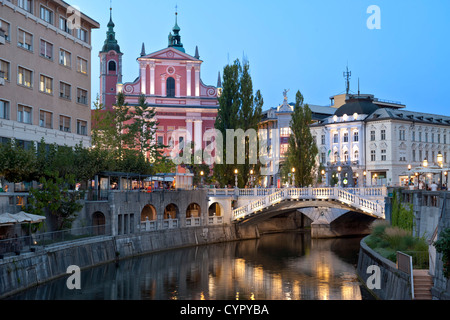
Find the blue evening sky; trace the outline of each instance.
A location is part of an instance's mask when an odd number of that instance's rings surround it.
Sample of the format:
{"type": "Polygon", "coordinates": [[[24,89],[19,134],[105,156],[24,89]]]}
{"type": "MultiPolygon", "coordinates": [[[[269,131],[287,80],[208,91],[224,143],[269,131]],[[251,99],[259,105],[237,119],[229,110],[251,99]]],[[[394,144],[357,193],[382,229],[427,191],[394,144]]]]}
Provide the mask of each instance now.
{"type": "MultiPolygon", "coordinates": [[[[188,54],[193,55],[198,44],[200,57],[203,61],[201,78],[205,84],[216,85],[218,74],[227,63],[246,56],[250,64],[254,88],[261,90],[265,102],[264,109],[277,106],[283,101],[283,89],[290,89],[288,101],[294,101],[296,91],[300,90],[309,104],[328,105],[330,96],[345,92],[345,82],[343,76],[347,63],[352,73],[351,90],[356,93],[359,78],[362,93],[370,93],[381,99],[399,101],[407,105],[407,110],[449,115],[450,55],[449,32],[450,28],[450,0],[357,0],[234,0],[218,1],[196,0],[113,0],[113,19],[117,38],[123,53],[123,82],[133,82],[138,75],[137,59],[144,41],[147,54],[167,47],[167,37],[174,24],[175,5],[178,5],[178,23],[181,29],[181,39],[188,54]],[[371,5],[377,5],[381,11],[381,30],[371,30],[367,28],[367,21],[371,15],[366,10],[371,5]]],[[[92,75],[92,95],[94,99],[99,90],[99,64],[98,55],[106,35],[106,26],[109,20],[110,0],[67,0],[70,4],[79,6],[82,11],[101,24],[101,30],[93,30],[92,75]]]]}

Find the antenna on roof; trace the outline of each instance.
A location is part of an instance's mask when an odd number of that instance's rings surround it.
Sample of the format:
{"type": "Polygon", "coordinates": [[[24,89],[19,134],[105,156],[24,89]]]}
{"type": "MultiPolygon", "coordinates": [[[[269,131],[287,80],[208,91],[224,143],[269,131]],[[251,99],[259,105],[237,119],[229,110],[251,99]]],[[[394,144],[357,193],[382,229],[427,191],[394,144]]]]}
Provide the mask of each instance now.
{"type": "Polygon", "coordinates": [[[344,78],[346,79],[346,93],[348,96],[350,89],[350,84],[351,72],[348,71],[348,65],[347,63],[346,72],[342,73],[344,74],[344,78]]]}
{"type": "Polygon", "coordinates": [[[360,81],[358,76],[358,96],[360,96],[360,81]]]}

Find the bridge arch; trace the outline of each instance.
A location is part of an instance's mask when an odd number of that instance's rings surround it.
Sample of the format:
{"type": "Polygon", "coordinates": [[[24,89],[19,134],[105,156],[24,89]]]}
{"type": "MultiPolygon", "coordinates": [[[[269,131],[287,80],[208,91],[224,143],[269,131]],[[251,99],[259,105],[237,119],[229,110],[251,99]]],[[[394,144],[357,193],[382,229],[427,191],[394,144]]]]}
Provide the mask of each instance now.
{"type": "Polygon", "coordinates": [[[157,220],[157,215],[156,208],[152,205],[149,204],[145,205],[141,212],[141,222],[145,222],[148,218],[149,221],[151,221],[157,220]]]}
{"type": "Polygon", "coordinates": [[[106,220],[105,216],[102,212],[98,211],[93,213],[92,218],[93,233],[96,235],[104,235],[106,232],[105,228],[106,220]]]}
{"type": "Polygon", "coordinates": [[[216,202],[215,202],[211,204],[208,209],[208,216],[223,216],[224,212],[224,208],[223,207],[220,203],[216,202]]]}
{"type": "Polygon", "coordinates": [[[172,203],[171,203],[167,205],[164,210],[164,218],[165,220],[170,219],[177,219],[179,215],[179,211],[178,206],[172,203]]]}
{"type": "Polygon", "coordinates": [[[189,204],[186,210],[186,218],[193,218],[200,217],[201,215],[201,206],[196,203],[192,203],[190,204],[189,204]]]}

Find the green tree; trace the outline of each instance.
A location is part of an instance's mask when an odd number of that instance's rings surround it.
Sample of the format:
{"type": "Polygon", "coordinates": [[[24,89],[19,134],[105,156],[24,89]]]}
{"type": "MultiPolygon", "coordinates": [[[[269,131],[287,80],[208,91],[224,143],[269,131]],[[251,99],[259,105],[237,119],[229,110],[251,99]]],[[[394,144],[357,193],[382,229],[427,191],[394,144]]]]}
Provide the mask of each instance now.
{"type": "Polygon", "coordinates": [[[263,103],[264,103],[260,90],[253,94],[253,85],[248,61],[244,61],[242,66],[238,59],[233,64],[225,66],[223,73],[223,90],[219,102],[220,108],[216,119],[215,128],[221,132],[224,139],[224,144],[223,155],[224,163],[214,165],[214,176],[220,185],[234,185],[235,177],[234,170],[238,168],[239,174],[238,184],[241,188],[249,181],[250,175],[250,170],[258,171],[260,166],[258,162],[250,163],[250,159],[257,159],[258,155],[258,140],[250,141],[250,137],[245,137],[244,145],[245,159],[244,164],[238,164],[238,150],[241,146],[242,141],[235,141],[234,146],[234,163],[225,163],[230,146],[226,145],[227,130],[233,130],[242,129],[244,133],[251,129],[256,133],[258,129],[258,124],[261,118],[263,103]]]}
{"type": "MultiPolygon", "coordinates": [[[[222,86],[223,86],[222,94],[219,99],[219,108],[214,128],[221,132],[222,136],[225,141],[226,134],[226,129],[234,129],[238,128],[238,117],[240,106],[240,71],[241,67],[238,59],[231,65],[224,66],[222,86]]],[[[214,167],[214,175],[216,180],[221,186],[234,185],[234,165],[225,164],[226,154],[225,142],[224,140],[224,148],[222,151],[223,159],[224,163],[216,163],[214,167]]]]}
{"type": "Polygon", "coordinates": [[[147,158],[152,159],[156,159],[158,152],[160,148],[155,141],[157,122],[154,118],[156,114],[155,108],[151,108],[146,101],[145,95],[140,95],[138,103],[134,108],[130,115],[133,121],[130,121],[125,125],[127,146],[131,149],[135,149],[141,153],[147,158]]]}
{"type": "Polygon", "coordinates": [[[291,131],[291,135],[289,139],[289,147],[286,156],[286,161],[282,168],[282,175],[288,175],[291,169],[295,167],[295,185],[298,186],[305,187],[314,184],[314,170],[316,166],[316,158],[318,153],[318,149],[316,143],[313,138],[309,126],[312,121],[312,114],[308,104],[304,104],[304,99],[299,90],[296,95],[296,101],[290,125],[291,131]]]}
{"type": "Polygon", "coordinates": [[[112,156],[118,159],[123,157],[123,151],[129,142],[129,135],[126,135],[127,123],[132,117],[129,111],[129,106],[125,101],[125,97],[123,93],[119,92],[116,99],[116,103],[111,111],[104,109],[103,105],[99,102],[98,97],[94,104],[94,108],[92,114],[92,130],[91,134],[93,147],[98,149],[107,150],[115,155],[112,156]]]}
{"type": "Polygon", "coordinates": [[[392,226],[395,226],[407,231],[412,232],[414,224],[414,219],[413,204],[403,204],[400,197],[401,193],[398,189],[393,191],[393,196],[391,204],[392,209],[391,210],[391,222],[392,226]]]}
{"type": "Polygon", "coordinates": [[[76,217],[76,213],[80,211],[83,206],[78,201],[82,196],[82,192],[74,190],[75,180],[73,176],[69,175],[63,178],[57,177],[47,179],[43,176],[40,180],[40,188],[32,188],[30,191],[30,196],[28,200],[28,205],[27,209],[31,214],[44,215],[48,212],[50,213],[56,230],[70,229],[72,223],[76,217]]]}
{"type": "Polygon", "coordinates": [[[435,247],[437,252],[443,255],[441,259],[443,263],[443,272],[444,276],[448,279],[450,279],[450,228],[446,228],[446,229],[442,231],[439,235],[439,239],[435,242],[433,244],[435,247]]]}
{"type": "Polygon", "coordinates": [[[26,149],[21,145],[14,138],[5,143],[0,145],[0,176],[2,176],[8,181],[18,183],[24,181],[30,182],[36,174],[36,155],[34,146],[28,149],[26,149]]]}

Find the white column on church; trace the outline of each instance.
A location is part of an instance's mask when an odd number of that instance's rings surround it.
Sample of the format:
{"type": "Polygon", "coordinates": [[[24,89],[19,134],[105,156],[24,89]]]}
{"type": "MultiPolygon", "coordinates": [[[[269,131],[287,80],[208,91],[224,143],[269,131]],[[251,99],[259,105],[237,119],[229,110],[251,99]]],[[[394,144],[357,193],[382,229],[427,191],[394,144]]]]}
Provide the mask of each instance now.
{"type": "Polygon", "coordinates": [[[175,93],[175,97],[180,97],[181,95],[181,83],[180,85],[181,80],[181,76],[177,75],[176,76],[176,80],[175,91],[176,89],[175,93]]]}
{"type": "Polygon", "coordinates": [[[200,96],[200,67],[201,66],[197,65],[195,67],[195,96],[198,97],[200,96]]]}
{"type": "Polygon", "coordinates": [[[141,80],[141,93],[145,95],[146,93],[146,80],[147,82],[146,75],[146,64],[141,64],[140,68],[141,80]]]}
{"type": "Polygon", "coordinates": [[[156,65],[152,64],[150,66],[150,94],[153,95],[155,94],[155,66],[156,65]]]}
{"type": "Polygon", "coordinates": [[[161,94],[164,98],[166,95],[166,75],[162,75],[161,78],[161,94]]]}
{"type": "Polygon", "coordinates": [[[187,76],[186,80],[187,90],[186,96],[190,97],[192,95],[191,84],[192,79],[191,76],[192,65],[190,64],[188,64],[187,67],[187,76]]]}
{"type": "Polygon", "coordinates": [[[203,142],[202,135],[202,123],[203,121],[199,119],[195,119],[197,120],[194,120],[194,134],[195,150],[202,150],[202,140],[203,142]]]}
{"type": "Polygon", "coordinates": [[[192,142],[193,136],[193,119],[186,119],[186,124],[188,135],[186,138],[187,142],[192,142]]]}

